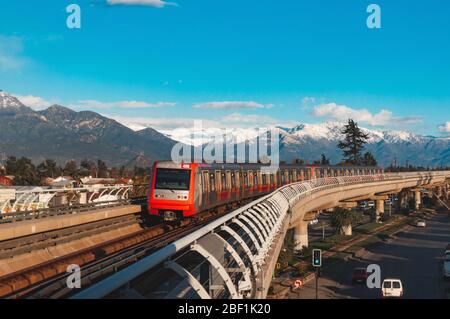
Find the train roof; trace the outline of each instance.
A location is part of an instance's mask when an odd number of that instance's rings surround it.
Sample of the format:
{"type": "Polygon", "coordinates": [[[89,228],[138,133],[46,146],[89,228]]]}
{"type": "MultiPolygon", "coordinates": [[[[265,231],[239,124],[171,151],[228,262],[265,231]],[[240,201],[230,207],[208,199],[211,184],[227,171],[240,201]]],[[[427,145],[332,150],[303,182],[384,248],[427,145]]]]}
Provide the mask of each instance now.
{"type": "MultiPolygon", "coordinates": [[[[208,169],[217,170],[227,169],[234,170],[246,169],[247,170],[258,169],[262,167],[271,167],[267,164],[249,163],[214,163],[210,164],[206,163],[178,163],[171,161],[162,161],[160,162],[156,162],[157,167],[177,169],[188,168],[190,164],[194,164],[201,169],[208,170],[208,169]],[[184,164],[187,167],[183,167],[184,164]]],[[[283,169],[288,168],[292,168],[305,169],[313,167],[315,168],[338,169],[380,169],[379,167],[367,166],[358,166],[336,165],[324,165],[308,164],[304,165],[294,164],[280,164],[279,168],[283,169]]]]}

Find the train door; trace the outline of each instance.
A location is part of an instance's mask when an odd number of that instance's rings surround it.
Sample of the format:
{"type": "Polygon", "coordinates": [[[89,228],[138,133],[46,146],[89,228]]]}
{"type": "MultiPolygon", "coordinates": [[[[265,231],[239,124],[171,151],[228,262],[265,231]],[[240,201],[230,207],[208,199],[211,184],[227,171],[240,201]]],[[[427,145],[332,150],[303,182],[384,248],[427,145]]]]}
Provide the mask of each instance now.
{"type": "Polygon", "coordinates": [[[231,171],[227,170],[226,173],[226,188],[227,190],[231,190],[233,188],[232,183],[231,171]]]}
{"type": "Polygon", "coordinates": [[[227,190],[227,186],[226,173],[224,172],[220,172],[220,189],[221,191],[225,191],[227,190]]]}
{"type": "Polygon", "coordinates": [[[232,172],[230,177],[231,187],[232,190],[236,190],[237,189],[237,185],[236,181],[237,177],[236,172],[232,172]]]}
{"type": "Polygon", "coordinates": [[[215,175],[214,173],[210,173],[209,175],[210,179],[209,183],[210,191],[211,192],[216,192],[216,188],[215,175]]]}
{"type": "Polygon", "coordinates": [[[209,204],[209,195],[210,191],[209,176],[209,172],[207,171],[203,171],[201,172],[202,186],[202,191],[203,195],[202,197],[202,201],[201,205],[206,204],[206,205],[209,204]]]}
{"type": "Polygon", "coordinates": [[[248,188],[249,187],[248,172],[244,172],[243,175],[243,182],[244,188],[248,188]]]}
{"type": "Polygon", "coordinates": [[[298,180],[297,170],[295,169],[292,170],[293,182],[297,182],[298,180]]]}
{"type": "Polygon", "coordinates": [[[248,173],[248,184],[250,188],[253,188],[254,183],[253,182],[253,171],[249,170],[248,173]]]}
{"type": "Polygon", "coordinates": [[[209,182],[209,172],[207,171],[203,171],[202,174],[203,193],[209,193],[210,189],[209,182]]]}
{"type": "Polygon", "coordinates": [[[260,170],[259,169],[256,173],[257,177],[257,184],[259,187],[263,186],[262,178],[262,174],[260,170]]]}

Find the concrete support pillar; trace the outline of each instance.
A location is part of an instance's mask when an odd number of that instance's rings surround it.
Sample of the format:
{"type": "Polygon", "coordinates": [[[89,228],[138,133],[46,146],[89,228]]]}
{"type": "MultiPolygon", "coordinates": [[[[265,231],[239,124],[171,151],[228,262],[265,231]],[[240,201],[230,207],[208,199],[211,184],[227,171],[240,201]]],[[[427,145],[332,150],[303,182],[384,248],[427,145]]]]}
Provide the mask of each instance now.
{"type": "Polygon", "coordinates": [[[304,221],[302,221],[294,227],[294,241],[296,244],[296,249],[299,250],[303,248],[304,246],[308,247],[308,222],[304,221]]]}
{"type": "Polygon", "coordinates": [[[351,236],[352,234],[352,225],[347,225],[349,226],[345,226],[341,227],[341,232],[346,236],[351,236]]]}
{"type": "Polygon", "coordinates": [[[375,222],[379,222],[382,214],[384,213],[384,200],[382,199],[377,199],[375,202],[375,222]]]}
{"type": "Polygon", "coordinates": [[[399,200],[400,208],[407,208],[408,206],[408,193],[404,191],[402,191],[399,195],[399,200]]]}
{"type": "Polygon", "coordinates": [[[421,201],[421,194],[420,190],[416,190],[414,191],[415,197],[415,208],[416,210],[420,209],[421,201]]]}

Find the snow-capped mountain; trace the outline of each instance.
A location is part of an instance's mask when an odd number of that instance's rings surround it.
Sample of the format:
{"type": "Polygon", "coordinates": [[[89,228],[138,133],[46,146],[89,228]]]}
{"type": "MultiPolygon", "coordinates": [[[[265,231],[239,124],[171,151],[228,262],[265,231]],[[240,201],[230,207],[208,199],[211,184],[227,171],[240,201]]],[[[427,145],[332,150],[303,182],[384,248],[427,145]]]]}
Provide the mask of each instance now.
{"type": "MultiPolygon", "coordinates": [[[[366,128],[361,128],[369,137],[366,149],[374,154],[380,164],[384,166],[390,165],[394,161],[398,164],[424,165],[422,166],[450,165],[450,138],[441,138],[417,135],[406,131],[371,130],[366,128]]],[[[318,124],[311,124],[303,123],[290,128],[278,127],[280,136],[280,158],[288,162],[298,158],[311,162],[320,158],[322,152],[335,163],[342,159],[341,152],[337,147],[338,142],[343,138],[341,131],[344,123],[338,122],[326,122],[318,124]]],[[[196,146],[214,141],[214,136],[226,133],[221,128],[205,128],[200,132],[196,132],[192,129],[184,128],[179,128],[172,130],[160,131],[172,139],[196,146]]],[[[259,135],[265,133],[255,128],[242,128],[228,130],[226,140],[236,139],[238,144],[247,140],[251,142],[259,135]]]]}
{"type": "Polygon", "coordinates": [[[14,107],[18,108],[20,107],[24,105],[16,98],[17,97],[12,96],[7,93],[3,91],[0,91],[0,108],[4,109],[7,108],[14,108],[14,107]]]}

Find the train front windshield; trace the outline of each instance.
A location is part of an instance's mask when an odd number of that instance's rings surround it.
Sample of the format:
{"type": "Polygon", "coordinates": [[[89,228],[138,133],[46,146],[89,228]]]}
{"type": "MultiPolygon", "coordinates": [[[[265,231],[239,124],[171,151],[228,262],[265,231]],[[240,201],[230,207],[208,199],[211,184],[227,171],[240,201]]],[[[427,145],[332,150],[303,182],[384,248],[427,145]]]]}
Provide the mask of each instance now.
{"type": "Polygon", "coordinates": [[[155,185],[155,189],[159,189],[182,190],[189,190],[190,180],[190,175],[191,171],[184,169],[173,169],[157,168],[156,174],[155,185]]]}

